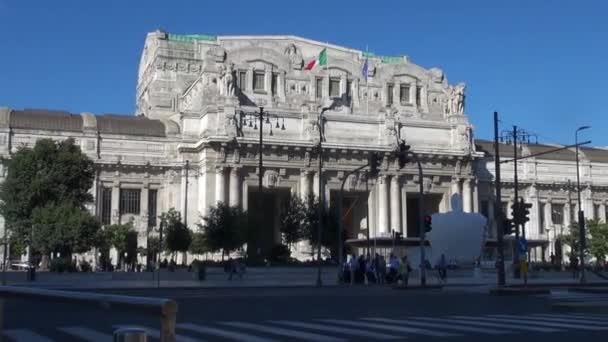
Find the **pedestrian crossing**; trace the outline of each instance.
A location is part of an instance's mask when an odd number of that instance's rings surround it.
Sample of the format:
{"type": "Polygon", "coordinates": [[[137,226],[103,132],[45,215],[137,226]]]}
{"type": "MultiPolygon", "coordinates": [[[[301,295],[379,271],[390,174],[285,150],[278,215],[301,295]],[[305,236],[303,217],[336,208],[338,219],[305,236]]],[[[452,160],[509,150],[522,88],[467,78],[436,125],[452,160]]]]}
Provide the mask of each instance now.
{"type": "MultiPolygon", "coordinates": [[[[183,342],[206,341],[235,341],[258,342],[298,341],[331,342],[400,340],[411,338],[444,338],[448,340],[452,337],[510,335],[536,333],[540,334],[561,333],[568,331],[576,331],[599,332],[608,330],[608,315],[575,313],[531,313],[523,315],[505,314],[396,317],[362,317],[353,319],[335,318],[325,318],[302,320],[289,320],[237,321],[182,322],[176,325],[176,340],[183,342]]],[[[5,340],[16,342],[50,342],[75,340],[93,342],[112,341],[112,330],[102,331],[102,329],[80,326],[65,326],[56,328],[52,335],[48,330],[38,331],[27,329],[9,329],[4,331],[5,340]]],[[[161,333],[156,327],[119,324],[110,326],[115,329],[129,326],[144,329],[152,341],[158,341],[161,333]]]]}
{"type": "Polygon", "coordinates": [[[552,301],[563,302],[599,302],[608,303],[608,294],[596,293],[570,292],[566,290],[552,290],[549,297],[552,301]]]}

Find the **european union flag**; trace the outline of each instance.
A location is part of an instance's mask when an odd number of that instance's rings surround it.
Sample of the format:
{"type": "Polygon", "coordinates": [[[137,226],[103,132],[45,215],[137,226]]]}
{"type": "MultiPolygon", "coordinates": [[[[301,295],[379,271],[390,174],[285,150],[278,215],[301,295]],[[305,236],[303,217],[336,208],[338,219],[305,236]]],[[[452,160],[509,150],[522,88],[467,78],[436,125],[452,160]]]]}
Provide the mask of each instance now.
{"type": "Polygon", "coordinates": [[[362,70],[362,75],[365,79],[367,82],[368,76],[368,59],[367,57],[363,65],[362,70]]]}

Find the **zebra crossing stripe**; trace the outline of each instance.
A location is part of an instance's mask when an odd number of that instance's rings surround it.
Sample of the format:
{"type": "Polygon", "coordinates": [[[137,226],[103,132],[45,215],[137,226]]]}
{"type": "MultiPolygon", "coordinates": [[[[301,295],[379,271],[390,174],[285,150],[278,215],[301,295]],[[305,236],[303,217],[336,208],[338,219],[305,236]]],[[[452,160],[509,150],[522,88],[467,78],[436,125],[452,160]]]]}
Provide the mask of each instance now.
{"type": "Polygon", "coordinates": [[[596,331],[601,330],[608,330],[608,327],[589,326],[581,324],[572,324],[552,322],[545,321],[539,320],[535,318],[529,317],[525,318],[521,318],[521,316],[509,315],[487,315],[499,321],[512,322],[512,323],[527,324],[539,325],[560,328],[565,328],[596,331]]]}
{"type": "Polygon", "coordinates": [[[601,318],[588,316],[578,315],[556,314],[532,314],[532,316],[555,318],[572,319],[583,320],[587,320],[593,322],[608,322],[608,317],[606,318],[601,318]]]}
{"type": "Polygon", "coordinates": [[[608,315],[598,314],[594,314],[590,313],[586,314],[574,313],[572,313],[568,315],[571,316],[576,316],[590,319],[601,320],[608,320],[608,315]]]}
{"type": "Polygon", "coordinates": [[[81,339],[91,342],[103,342],[110,341],[114,338],[111,335],[98,332],[98,331],[83,327],[73,326],[75,327],[62,327],[58,328],[58,330],[70,335],[75,336],[81,339]]]}
{"type": "Polygon", "coordinates": [[[345,328],[333,326],[328,326],[320,324],[312,323],[308,323],[292,321],[270,321],[274,323],[315,330],[325,331],[365,337],[377,339],[398,339],[403,337],[380,333],[372,332],[364,330],[352,328],[345,328]]]}
{"type": "Polygon", "coordinates": [[[211,327],[207,326],[199,325],[191,323],[182,323],[175,326],[180,329],[188,330],[204,334],[212,335],[235,340],[235,341],[252,342],[276,342],[276,340],[265,338],[257,337],[253,335],[224,330],[211,327]]]}
{"type": "Polygon", "coordinates": [[[591,321],[580,318],[566,318],[550,317],[535,316],[530,318],[539,319],[545,321],[551,321],[567,323],[575,323],[582,324],[597,325],[604,326],[607,324],[604,322],[591,321]]]}
{"type": "Polygon", "coordinates": [[[365,327],[373,329],[392,331],[396,332],[416,334],[439,337],[455,336],[455,334],[434,331],[412,327],[397,326],[391,325],[381,324],[370,322],[355,322],[346,320],[330,319],[324,319],[320,321],[331,323],[338,324],[357,327],[365,327]]]}
{"type": "Polygon", "coordinates": [[[343,339],[329,336],[323,335],[300,331],[268,326],[259,324],[250,323],[235,321],[230,322],[223,322],[219,323],[222,324],[234,327],[260,331],[263,332],[278,335],[286,336],[305,340],[322,342],[320,341],[333,342],[344,341],[343,339]]]}
{"type": "Polygon", "coordinates": [[[406,324],[415,325],[432,328],[438,328],[458,331],[467,332],[471,332],[487,334],[498,335],[504,334],[513,333],[512,331],[504,330],[500,331],[493,329],[478,328],[476,327],[460,326],[462,325],[457,326],[450,324],[445,324],[435,323],[424,321],[418,321],[421,320],[427,320],[424,318],[410,317],[406,320],[382,319],[373,319],[379,321],[390,323],[399,324],[406,324]]]}
{"type": "Polygon", "coordinates": [[[532,327],[513,324],[488,322],[479,322],[477,317],[459,316],[450,316],[450,318],[445,318],[441,320],[451,323],[460,324],[466,324],[479,326],[484,327],[492,327],[512,329],[519,330],[548,333],[553,332],[558,332],[562,330],[552,328],[532,327]]]}
{"type": "MultiPolygon", "coordinates": [[[[160,335],[161,335],[159,330],[143,326],[133,325],[113,325],[113,328],[117,329],[122,328],[137,328],[142,329],[147,332],[146,333],[146,334],[155,339],[160,339],[160,335]]],[[[195,339],[188,337],[180,335],[176,335],[176,341],[179,342],[201,342],[201,340],[199,339],[195,339]]]]}
{"type": "Polygon", "coordinates": [[[5,330],[3,335],[4,335],[18,342],[53,342],[53,340],[43,336],[37,334],[30,330],[24,329],[15,329],[13,330],[5,330]]]}

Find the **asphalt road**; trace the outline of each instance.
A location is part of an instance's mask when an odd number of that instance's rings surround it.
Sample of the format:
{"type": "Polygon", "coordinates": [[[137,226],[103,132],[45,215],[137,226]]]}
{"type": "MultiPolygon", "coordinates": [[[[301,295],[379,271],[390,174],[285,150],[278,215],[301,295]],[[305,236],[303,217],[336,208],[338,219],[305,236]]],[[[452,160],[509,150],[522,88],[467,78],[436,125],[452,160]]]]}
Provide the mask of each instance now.
{"type": "MultiPolygon", "coordinates": [[[[377,340],[484,341],[490,338],[494,341],[570,341],[579,338],[589,341],[604,341],[608,335],[608,315],[575,315],[552,312],[549,307],[551,300],[561,300],[555,296],[513,297],[488,296],[482,289],[418,290],[400,291],[377,287],[353,287],[334,288],[188,289],[154,289],[104,292],[140,296],[174,298],[179,304],[177,331],[183,341],[373,341],[377,340]]],[[[47,342],[52,341],[110,341],[112,331],[118,326],[128,325],[146,327],[153,336],[159,327],[159,318],[140,316],[125,312],[108,311],[98,307],[17,300],[7,300],[5,307],[5,334],[9,341],[47,342]]],[[[595,300],[594,296],[584,295],[581,300],[595,300]]]]}

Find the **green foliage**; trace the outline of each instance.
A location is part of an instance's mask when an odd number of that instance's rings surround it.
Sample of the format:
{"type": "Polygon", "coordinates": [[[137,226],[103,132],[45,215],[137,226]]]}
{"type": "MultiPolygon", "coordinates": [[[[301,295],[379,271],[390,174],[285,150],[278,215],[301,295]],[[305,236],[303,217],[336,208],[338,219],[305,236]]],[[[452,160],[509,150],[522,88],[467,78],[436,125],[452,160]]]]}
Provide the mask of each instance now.
{"type": "Polygon", "coordinates": [[[71,259],[67,258],[54,258],[51,262],[50,267],[50,271],[53,272],[63,273],[64,272],[76,272],[76,266],[72,261],[71,259]]]}
{"type": "MultiPolygon", "coordinates": [[[[321,232],[321,245],[332,250],[333,252],[337,252],[338,245],[337,243],[338,221],[338,217],[335,212],[331,212],[326,208],[322,208],[323,228],[321,232]]],[[[315,198],[314,200],[310,201],[307,207],[307,223],[305,226],[305,235],[312,245],[317,245],[318,239],[318,219],[319,201],[315,198]]]]}
{"type": "MultiPolygon", "coordinates": [[[[585,253],[594,257],[599,261],[605,261],[608,254],[608,224],[602,223],[598,220],[588,220],[586,223],[586,246],[585,253]]],[[[570,228],[570,232],[562,237],[563,243],[571,247],[572,250],[570,254],[574,253],[578,257],[580,249],[579,228],[577,224],[573,224],[570,228]]]]}
{"type": "Polygon", "coordinates": [[[98,220],[85,209],[75,206],[71,203],[63,203],[58,205],[51,203],[43,207],[37,207],[33,209],[31,218],[32,226],[32,235],[31,239],[32,245],[35,249],[47,255],[52,252],[59,252],[63,255],[70,255],[75,252],[80,253],[88,251],[95,244],[95,237],[100,227],[98,220]]]}
{"type": "Polygon", "coordinates": [[[283,237],[283,241],[289,246],[294,243],[296,243],[304,239],[307,230],[308,220],[307,212],[308,212],[307,204],[302,201],[298,196],[291,196],[285,204],[280,216],[280,223],[281,221],[280,229],[283,237]]]}
{"type": "Polygon", "coordinates": [[[156,256],[160,251],[161,249],[159,237],[154,236],[150,236],[148,239],[148,245],[146,249],[146,254],[152,258],[154,258],[151,260],[156,260],[156,256]]]}
{"type": "Polygon", "coordinates": [[[192,240],[192,232],[186,227],[182,221],[181,214],[172,207],[169,211],[161,215],[161,223],[164,228],[164,237],[166,249],[171,252],[187,252],[192,240]]]}
{"type": "Polygon", "coordinates": [[[7,165],[7,177],[0,186],[0,212],[5,218],[7,227],[11,230],[15,237],[23,239],[28,238],[31,233],[32,221],[32,215],[35,209],[47,207],[54,204],[58,207],[70,205],[77,208],[85,209],[85,204],[92,202],[93,198],[88,191],[92,186],[94,178],[93,162],[85,155],[81,151],[79,146],[75,145],[73,139],[56,142],[50,139],[39,139],[33,148],[21,147],[9,158],[1,162],[7,165]]]}
{"type": "Polygon", "coordinates": [[[604,223],[601,223],[597,220],[587,222],[587,226],[590,238],[589,239],[588,246],[589,254],[595,257],[597,261],[598,261],[603,263],[606,259],[607,254],[608,256],[608,224],[604,223]]]}
{"type": "Polygon", "coordinates": [[[239,248],[245,243],[248,235],[248,222],[247,213],[237,206],[231,207],[224,203],[220,202],[216,206],[211,208],[208,216],[204,217],[204,224],[199,224],[199,227],[203,232],[206,243],[210,251],[215,252],[221,250],[224,255],[239,248]]]}
{"type": "Polygon", "coordinates": [[[193,254],[198,255],[204,254],[210,251],[208,247],[205,239],[205,235],[202,233],[197,232],[192,234],[192,242],[190,245],[189,251],[193,254]]]}
{"type": "Polygon", "coordinates": [[[138,233],[134,230],[132,221],[125,224],[115,224],[106,226],[102,238],[96,241],[99,241],[101,246],[108,248],[113,246],[117,251],[119,260],[125,260],[128,264],[135,261],[137,254],[137,247],[138,233]],[[127,253],[126,259],[123,254],[127,253]]]}
{"type": "Polygon", "coordinates": [[[281,245],[277,245],[273,246],[270,252],[270,260],[273,262],[288,262],[290,258],[291,254],[290,250],[289,250],[288,246],[287,246],[283,244],[279,244],[281,245]]]}

